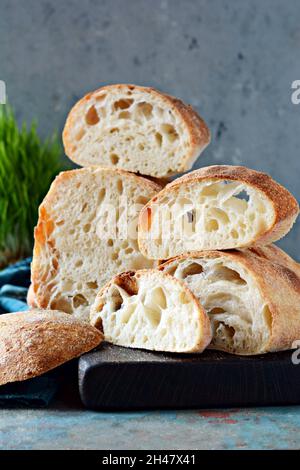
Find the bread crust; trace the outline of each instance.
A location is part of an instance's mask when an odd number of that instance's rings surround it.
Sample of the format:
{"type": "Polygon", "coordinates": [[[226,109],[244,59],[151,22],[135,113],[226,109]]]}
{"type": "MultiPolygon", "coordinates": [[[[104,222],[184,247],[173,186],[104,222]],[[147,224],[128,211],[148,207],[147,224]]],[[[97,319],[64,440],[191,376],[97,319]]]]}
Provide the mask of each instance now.
{"type": "Polygon", "coordinates": [[[159,199],[170,192],[185,184],[190,184],[207,180],[225,180],[240,181],[250,186],[255,190],[259,191],[265,195],[273,205],[275,217],[269,229],[263,233],[259,235],[249,243],[239,246],[239,248],[246,248],[250,246],[261,246],[268,245],[278,240],[288,233],[296,219],[299,212],[299,206],[296,200],[288,190],[271,178],[268,174],[241,166],[219,165],[213,165],[193,171],[167,184],[165,188],[148,202],[140,212],[139,221],[139,245],[142,252],[148,256],[146,243],[141,234],[148,208],[154,203],[159,202],[159,199]]]}
{"type": "MultiPolygon", "coordinates": [[[[189,170],[200,154],[209,144],[211,139],[211,134],[205,122],[191,106],[186,104],[179,99],[150,87],[146,87],[129,84],[115,84],[101,87],[94,91],[87,94],[75,104],[68,115],[62,136],[66,155],[77,164],[81,165],[80,159],[78,159],[74,156],[73,147],[74,143],[71,137],[73,127],[76,125],[77,117],[81,107],[87,102],[91,100],[101,92],[113,90],[125,91],[130,90],[134,90],[151,95],[160,99],[175,113],[184,124],[189,134],[190,142],[189,148],[178,170],[173,172],[174,175],[189,170]]],[[[167,175],[159,175],[162,177],[166,176],[169,177],[171,173],[167,175]]]]}
{"type": "Polygon", "coordinates": [[[39,309],[24,313],[18,313],[4,314],[0,316],[0,385],[12,382],[26,380],[42,374],[72,359],[77,357],[99,345],[103,339],[103,335],[95,328],[64,313],[57,311],[43,311],[39,309]]]}
{"type": "Polygon", "coordinates": [[[186,285],[185,283],[175,278],[167,273],[163,273],[156,269],[150,269],[148,270],[128,271],[119,274],[112,279],[100,290],[92,307],[90,317],[91,322],[95,327],[99,328],[104,335],[102,322],[96,319],[97,308],[101,310],[102,305],[100,299],[106,295],[112,285],[115,284],[127,291],[131,295],[135,295],[138,291],[138,279],[144,276],[149,277],[154,273],[158,278],[158,283],[160,279],[162,282],[166,279],[179,285],[188,296],[194,303],[197,310],[199,321],[201,325],[201,334],[199,334],[197,342],[192,350],[191,348],[187,353],[198,352],[202,352],[210,342],[212,337],[211,327],[209,318],[199,300],[194,294],[186,285]]]}
{"type": "Polygon", "coordinates": [[[214,251],[203,251],[186,253],[177,257],[170,259],[158,268],[163,271],[165,267],[174,261],[187,258],[226,258],[241,264],[250,273],[256,284],[261,296],[269,308],[271,316],[270,323],[270,334],[269,341],[256,351],[250,354],[257,354],[292,349],[292,345],[295,340],[300,339],[300,265],[286,254],[283,250],[274,245],[265,247],[242,250],[214,251]]]}
{"type": "Polygon", "coordinates": [[[27,304],[31,309],[37,307],[35,300],[35,295],[33,290],[33,286],[32,283],[29,287],[27,295],[27,304]]]}
{"type": "Polygon", "coordinates": [[[30,292],[28,296],[28,302],[31,307],[39,307],[43,309],[50,308],[49,303],[49,299],[51,295],[51,290],[53,286],[49,283],[49,279],[55,278],[59,268],[59,261],[53,263],[54,259],[59,258],[59,253],[56,252],[55,243],[51,236],[52,232],[54,228],[52,211],[56,200],[64,194],[64,188],[65,182],[82,173],[85,175],[90,173],[99,172],[104,173],[107,179],[116,175],[120,175],[123,177],[132,179],[136,184],[155,192],[161,190],[162,186],[148,179],[120,169],[96,167],[90,167],[62,172],[56,177],[51,186],[48,193],[39,208],[39,219],[34,231],[34,238],[35,240],[33,252],[33,258],[31,266],[31,283],[30,292]],[[51,250],[52,256],[52,265],[50,261],[48,271],[45,275],[40,255],[45,249],[51,250]]]}

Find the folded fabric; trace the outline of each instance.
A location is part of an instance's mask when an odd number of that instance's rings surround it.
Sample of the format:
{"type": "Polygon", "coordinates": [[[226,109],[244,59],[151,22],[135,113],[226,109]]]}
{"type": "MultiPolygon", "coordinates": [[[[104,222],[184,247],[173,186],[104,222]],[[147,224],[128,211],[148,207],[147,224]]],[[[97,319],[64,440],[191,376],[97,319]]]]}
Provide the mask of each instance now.
{"type": "MultiPolygon", "coordinates": [[[[11,383],[0,387],[0,406],[7,406],[23,405],[27,406],[47,406],[55,395],[59,387],[60,382],[58,374],[51,374],[51,372],[42,376],[21,382],[11,383]]],[[[28,306],[26,300],[28,288],[30,284],[30,268],[31,258],[27,258],[6,268],[0,272],[0,314],[14,312],[18,312],[28,310],[28,306]]]]}
{"type": "Polygon", "coordinates": [[[6,268],[0,272],[0,314],[19,311],[23,311],[28,309],[26,299],[28,288],[30,284],[30,268],[31,258],[27,258],[6,268]]]}
{"type": "Polygon", "coordinates": [[[57,377],[48,377],[46,376],[36,377],[26,381],[7,384],[0,387],[0,406],[11,407],[9,406],[24,405],[29,407],[34,406],[47,406],[55,395],[58,389],[58,381],[57,377]]]}

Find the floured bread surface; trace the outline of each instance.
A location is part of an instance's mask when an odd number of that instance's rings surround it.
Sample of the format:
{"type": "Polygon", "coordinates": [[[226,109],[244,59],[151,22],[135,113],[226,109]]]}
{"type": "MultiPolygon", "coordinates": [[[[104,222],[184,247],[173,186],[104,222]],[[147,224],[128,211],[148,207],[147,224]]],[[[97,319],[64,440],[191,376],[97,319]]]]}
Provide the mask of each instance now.
{"type": "Polygon", "coordinates": [[[188,251],[219,249],[228,249],[246,247],[254,245],[265,245],[281,238],[290,230],[298,214],[299,208],[297,202],[289,192],[267,175],[244,167],[230,166],[213,166],[200,169],[190,173],[170,183],[144,207],[140,214],[139,229],[139,242],[141,251],[148,257],[154,259],[166,259],[188,251]]]}
{"type": "Polygon", "coordinates": [[[137,241],[137,224],[138,214],[142,206],[159,190],[160,186],[146,179],[121,170],[105,169],[95,167],[63,172],[56,178],[39,210],[39,219],[35,232],[35,242],[32,266],[32,289],[30,297],[32,304],[42,308],[57,309],[88,320],[90,306],[93,302],[98,291],[111,277],[125,269],[136,269],[153,267],[153,262],[145,258],[139,251],[137,241]]]}
{"type": "Polygon", "coordinates": [[[42,374],[58,366],[91,350],[101,343],[103,336],[98,330],[85,322],[80,321],[62,312],[36,309],[29,312],[18,312],[0,315],[0,385],[11,382],[27,380],[42,374]]]}
{"type": "Polygon", "coordinates": [[[98,165],[117,168],[121,168],[126,170],[156,177],[167,177],[190,169],[196,159],[208,144],[210,140],[210,133],[205,123],[191,107],[186,105],[177,99],[150,88],[128,85],[111,85],[99,89],[85,96],[75,105],[68,116],[63,135],[63,139],[66,153],[73,161],[82,166],[98,165]]]}
{"type": "Polygon", "coordinates": [[[159,268],[164,272],[171,274],[176,278],[185,282],[200,301],[209,316],[213,332],[213,338],[210,347],[232,353],[247,355],[287,349],[291,348],[294,340],[300,337],[300,274],[299,265],[274,245],[266,248],[224,252],[212,251],[186,254],[165,263],[159,268]]]}
{"type": "Polygon", "coordinates": [[[135,272],[126,272],[117,276],[108,283],[98,295],[91,310],[91,323],[103,332],[106,341],[121,346],[159,351],[178,352],[186,353],[193,352],[201,352],[211,340],[211,330],[209,320],[198,300],[183,283],[166,274],[153,270],[144,270],[135,272]]]}

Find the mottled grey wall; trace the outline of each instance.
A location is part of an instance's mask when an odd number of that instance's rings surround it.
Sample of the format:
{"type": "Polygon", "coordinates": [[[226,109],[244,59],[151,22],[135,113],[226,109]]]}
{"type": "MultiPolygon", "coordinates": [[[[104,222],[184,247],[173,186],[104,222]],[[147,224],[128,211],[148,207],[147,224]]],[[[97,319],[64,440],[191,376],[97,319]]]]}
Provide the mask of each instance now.
{"type": "MultiPolygon", "coordinates": [[[[198,161],[197,166],[220,163],[241,164],[268,172],[285,185],[300,199],[300,154],[300,107],[291,103],[291,82],[300,78],[300,0],[0,0],[0,79],[5,80],[10,101],[14,106],[20,119],[38,118],[41,133],[45,134],[56,128],[61,129],[70,106],[86,92],[107,83],[116,82],[129,82],[154,86],[177,96],[194,105],[208,122],[213,134],[212,144],[198,161]]],[[[299,259],[300,223],[280,244],[299,259]]]]}

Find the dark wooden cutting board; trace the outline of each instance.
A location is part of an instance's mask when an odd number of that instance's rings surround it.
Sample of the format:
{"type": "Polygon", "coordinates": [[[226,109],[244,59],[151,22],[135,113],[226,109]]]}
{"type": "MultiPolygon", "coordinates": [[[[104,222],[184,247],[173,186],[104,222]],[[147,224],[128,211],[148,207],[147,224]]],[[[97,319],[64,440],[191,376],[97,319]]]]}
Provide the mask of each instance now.
{"type": "Polygon", "coordinates": [[[79,388],[82,401],[87,408],[103,410],[122,410],[139,409],[231,407],[239,406],[300,404],[300,365],[294,365],[291,360],[292,351],[248,357],[235,356],[215,351],[206,351],[200,355],[178,355],[134,350],[103,344],[100,350],[86,354],[79,359],[79,388]]]}

